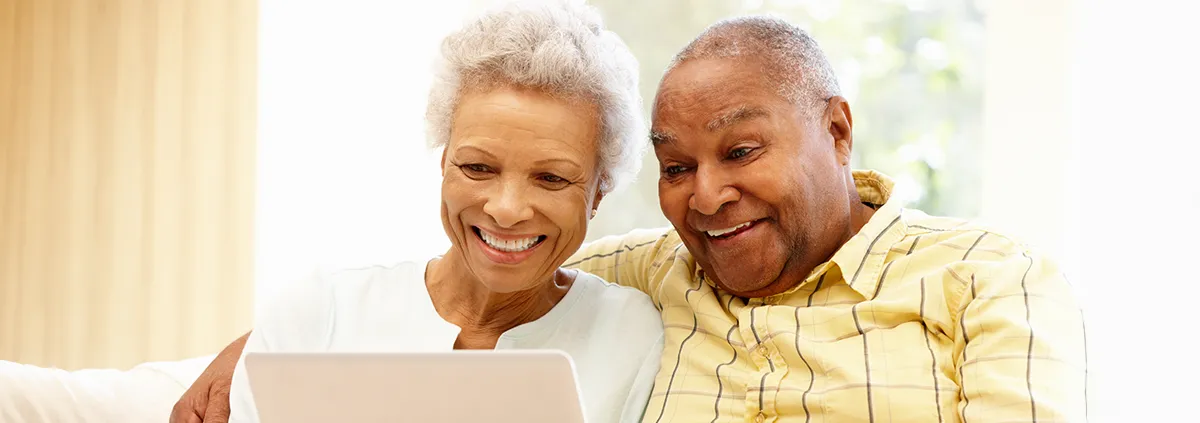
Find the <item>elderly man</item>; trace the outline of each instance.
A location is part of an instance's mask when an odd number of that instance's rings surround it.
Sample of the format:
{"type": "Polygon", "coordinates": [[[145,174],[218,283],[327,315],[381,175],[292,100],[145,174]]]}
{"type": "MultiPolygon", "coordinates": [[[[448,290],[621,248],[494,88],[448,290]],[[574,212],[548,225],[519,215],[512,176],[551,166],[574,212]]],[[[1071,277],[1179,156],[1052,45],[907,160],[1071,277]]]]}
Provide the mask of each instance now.
{"type": "MultiPolygon", "coordinates": [[[[1052,263],[1003,234],[960,220],[930,216],[890,201],[892,183],[882,175],[849,168],[853,139],[851,110],[821,49],[803,30],[775,18],[747,17],[715,23],[677,55],[661,82],[654,104],[651,140],[660,165],[660,205],[674,229],[640,230],[588,244],[567,263],[611,281],[643,290],[652,297],[666,325],[666,345],[644,422],[957,421],[1083,421],[1086,417],[1086,360],[1083,319],[1066,282],[1052,263]]],[[[223,394],[241,348],[241,340],[228,347],[177,405],[174,421],[196,421],[207,412],[216,417],[227,407],[223,394]]]]}

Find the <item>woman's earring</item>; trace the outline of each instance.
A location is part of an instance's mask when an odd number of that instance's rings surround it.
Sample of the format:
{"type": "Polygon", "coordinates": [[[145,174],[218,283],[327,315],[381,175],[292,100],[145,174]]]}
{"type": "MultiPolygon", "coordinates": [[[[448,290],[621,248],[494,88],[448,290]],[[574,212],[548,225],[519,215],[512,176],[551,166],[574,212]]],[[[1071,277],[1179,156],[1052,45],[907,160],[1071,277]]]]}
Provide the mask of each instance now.
{"type": "Polygon", "coordinates": [[[597,209],[593,209],[591,212],[591,216],[589,217],[593,218],[595,217],[597,213],[597,209]]]}

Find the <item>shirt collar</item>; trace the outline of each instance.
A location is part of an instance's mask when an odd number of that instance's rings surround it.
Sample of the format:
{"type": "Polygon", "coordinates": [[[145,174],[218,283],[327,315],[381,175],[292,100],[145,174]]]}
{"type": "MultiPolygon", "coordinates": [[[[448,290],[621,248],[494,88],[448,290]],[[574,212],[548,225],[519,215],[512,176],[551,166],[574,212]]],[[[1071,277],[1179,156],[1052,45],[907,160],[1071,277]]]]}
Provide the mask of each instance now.
{"type": "MultiPolygon", "coordinates": [[[[894,182],[883,174],[869,170],[853,171],[857,190],[862,201],[874,206],[876,210],[873,215],[859,231],[835,253],[829,262],[840,270],[842,280],[866,298],[874,298],[878,286],[880,273],[883,269],[887,253],[891,246],[904,237],[904,226],[901,221],[903,209],[897,201],[891,201],[894,182]]],[[[823,266],[819,266],[808,279],[814,279],[819,276],[817,272],[823,266]]]]}

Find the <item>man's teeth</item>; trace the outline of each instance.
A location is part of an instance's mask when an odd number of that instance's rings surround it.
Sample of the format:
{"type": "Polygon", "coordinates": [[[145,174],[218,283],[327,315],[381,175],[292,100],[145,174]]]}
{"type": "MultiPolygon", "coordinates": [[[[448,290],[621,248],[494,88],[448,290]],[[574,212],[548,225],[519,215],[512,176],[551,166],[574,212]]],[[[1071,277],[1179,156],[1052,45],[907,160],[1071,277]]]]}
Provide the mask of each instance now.
{"type": "Polygon", "coordinates": [[[508,252],[518,252],[526,250],[530,248],[537,243],[539,237],[536,236],[524,239],[512,240],[505,240],[494,237],[485,231],[479,230],[481,237],[487,245],[498,250],[508,252]]]}
{"type": "Polygon", "coordinates": [[[749,226],[753,222],[745,222],[734,227],[723,229],[715,230],[711,230],[706,232],[709,236],[716,237],[728,234],[749,226]]]}

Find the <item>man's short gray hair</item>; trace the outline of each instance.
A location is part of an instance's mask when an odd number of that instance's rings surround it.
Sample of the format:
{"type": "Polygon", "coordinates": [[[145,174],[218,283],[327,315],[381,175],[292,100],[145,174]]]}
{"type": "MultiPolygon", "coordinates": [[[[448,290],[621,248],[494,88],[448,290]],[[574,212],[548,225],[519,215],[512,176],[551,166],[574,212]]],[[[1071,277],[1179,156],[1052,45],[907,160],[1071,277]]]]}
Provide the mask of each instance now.
{"type": "Polygon", "coordinates": [[[639,169],[647,143],[641,96],[638,90],[638,67],[636,59],[617,35],[604,29],[601,18],[596,10],[577,1],[529,3],[516,2],[488,11],[443,40],[426,111],[429,142],[432,147],[444,147],[449,141],[453,116],[459,100],[465,92],[505,86],[534,89],[559,98],[584,100],[596,105],[600,113],[600,138],[597,142],[601,192],[606,193],[628,184],[639,169]]]}
{"type": "Polygon", "coordinates": [[[666,72],[685,62],[698,59],[744,57],[759,57],[765,67],[766,75],[779,90],[779,94],[794,104],[808,107],[809,113],[823,112],[825,101],[834,96],[840,95],[840,88],[832,67],[816,41],[804,30],[780,18],[772,16],[744,16],[722,20],[710,26],[674,57],[666,72]]]}

